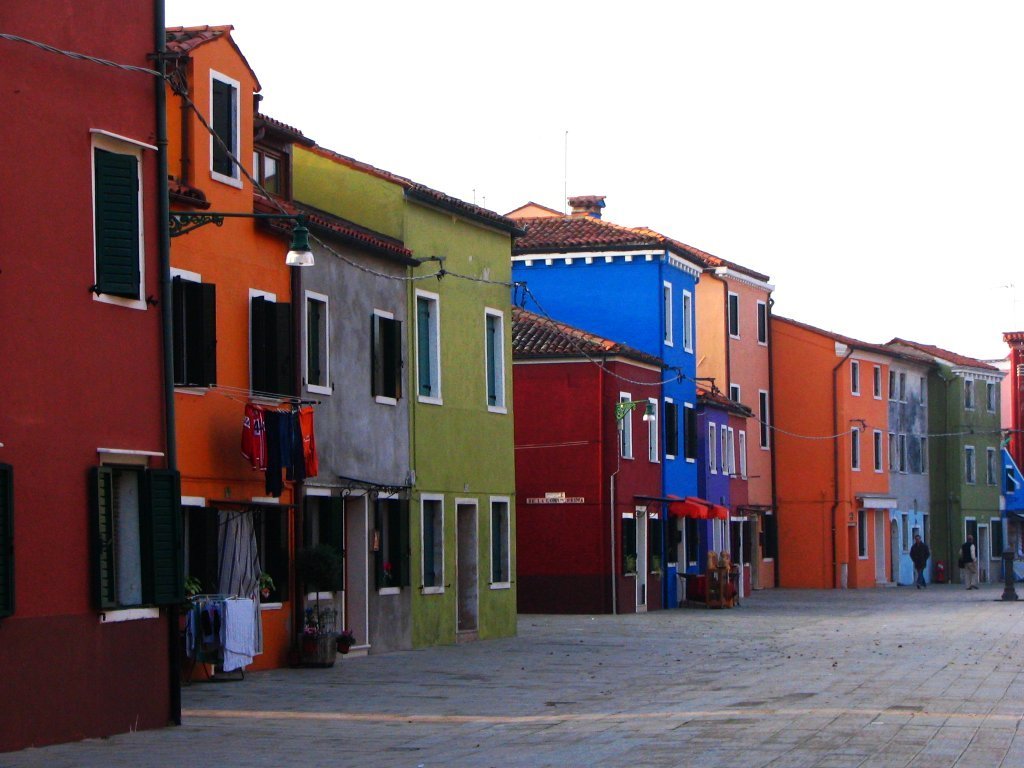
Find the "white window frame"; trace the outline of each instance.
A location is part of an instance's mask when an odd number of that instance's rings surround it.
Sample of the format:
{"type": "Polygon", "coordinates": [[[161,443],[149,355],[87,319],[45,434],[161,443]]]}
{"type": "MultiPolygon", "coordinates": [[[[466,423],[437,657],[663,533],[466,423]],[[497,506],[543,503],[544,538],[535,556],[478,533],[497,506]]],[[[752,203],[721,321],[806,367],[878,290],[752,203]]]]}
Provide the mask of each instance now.
{"type": "Polygon", "coordinates": [[[739,403],[742,402],[741,397],[741,387],[737,384],[731,383],[729,387],[730,397],[731,401],[739,403]]]}
{"type": "Polygon", "coordinates": [[[743,479],[747,479],[748,475],[747,466],[747,455],[746,430],[738,430],[738,441],[739,461],[740,477],[743,479]]]}
{"type": "Polygon", "coordinates": [[[898,373],[899,383],[899,402],[907,402],[907,373],[902,371],[898,373]]]}
{"type": "MultiPolygon", "coordinates": [[[[397,398],[381,395],[374,394],[373,396],[376,403],[386,405],[397,406],[398,402],[397,398]]],[[[389,320],[395,320],[395,314],[390,311],[373,308],[372,315],[389,320]]],[[[376,350],[371,342],[371,360],[375,362],[375,358],[376,350]]],[[[401,383],[403,390],[407,383],[404,379],[401,383]]],[[[418,390],[418,378],[416,384],[418,390]]],[[[401,345],[401,339],[398,344],[401,345]]],[[[403,376],[400,372],[398,375],[403,376]]],[[[373,393],[371,387],[371,395],[373,393]]]]}
{"type": "Polygon", "coordinates": [[[687,290],[682,290],[683,333],[683,343],[684,351],[688,353],[692,353],[694,349],[694,330],[693,307],[693,296],[691,292],[687,290]]]}
{"type": "Polygon", "coordinates": [[[666,346],[673,346],[673,287],[670,281],[663,281],[663,316],[664,328],[663,341],[666,346]]]}
{"type": "MultiPolygon", "coordinates": [[[[625,411],[621,420],[619,420],[619,452],[622,459],[633,459],[632,416],[633,409],[630,408],[625,411]]],[[[626,392],[619,392],[619,402],[628,402],[632,401],[632,397],[630,393],[626,392]]]]}
{"type": "Polygon", "coordinates": [[[501,310],[485,306],[484,339],[485,367],[484,374],[484,381],[485,401],[487,397],[487,379],[489,366],[494,366],[495,396],[496,401],[494,405],[487,403],[487,408],[490,413],[507,414],[505,378],[505,313],[501,310]],[[495,344],[493,359],[487,358],[487,320],[490,316],[498,320],[498,339],[495,344]]]}
{"type": "Polygon", "coordinates": [[[728,292],[727,297],[727,328],[730,338],[737,339],[741,339],[740,318],[740,297],[738,293],[732,292],[728,292]],[[733,333],[733,326],[735,323],[735,333],[733,333]],[[735,312],[732,310],[735,302],[735,312]]]}
{"type": "Polygon", "coordinates": [[[726,456],[728,461],[727,474],[731,477],[736,475],[735,433],[734,427],[727,427],[727,452],[726,456]]]}
{"type": "Polygon", "coordinates": [[[143,172],[143,149],[157,150],[156,147],[103,131],[94,130],[91,135],[90,158],[90,187],[92,191],[92,216],[91,225],[93,236],[93,283],[98,283],[98,274],[96,260],[96,225],[95,150],[100,149],[110,152],[134,157],[137,164],[137,176],[139,184],[137,209],[139,237],[139,298],[133,298],[95,293],[91,294],[93,301],[145,311],[149,309],[145,299],[146,271],[145,234],[151,230],[146,226],[143,190],[146,184],[143,172]]]}
{"type": "Polygon", "coordinates": [[[443,494],[424,493],[420,494],[420,513],[419,517],[420,529],[420,582],[422,594],[443,594],[445,590],[446,570],[445,555],[445,507],[443,494]],[[440,545],[440,585],[429,587],[425,586],[425,560],[426,546],[424,542],[426,502],[440,502],[440,518],[441,524],[439,532],[435,530],[435,534],[438,538],[440,545]]]}
{"type": "Polygon", "coordinates": [[[648,398],[648,403],[652,413],[651,419],[647,422],[648,428],[648,437],[649,443],[648,458],[651,463],[660,463],[660,455],[659,436],[660,424],[658,402],[657,398],[648,398]]]}
{"type": "Polygon", "coordinates": [[[759,430],[759,442],[761,450],[770,450],[771,446],[771,423],[770,419],[771,415],[769,412],[770,404],[769,394],[767,390],[758,390],[759,415],[758,415],[761,426],[759,430]]]}
{"type": "Polygon", "coordinates": [[[971,485],[976,484],[977,475],[976,470],[976,453],[974,445],[966,445],[964,455],[965,465],[965,483],[971,485]]]}
{"type": "Polygon", "coordinates": [[[441,334],[440,298],[439,294],[418,289],[415,291],[414,322],[416,337],[415,349],[416,359],[415,375],[413,380],[418,402],[434,405],[443,405],[441,351],[440,332],[441,334]],[[430,366],[431,388],[432,394],[428,396],[419,393],[420,348],[419,340],[421,331],[418,308],[420,299],[431,302],[433,307],[430,324],[427,329],[429,345],[431,352],[430,366]]]}
{"type": "Polygon", "coordinates": [[[302,366],[307,390],[314,393],[330,396],[333,392],[330,359],[330,305],[328,296],[309,290],[304,291],[303,320],[302,366]],[[325,384],[309,384],[308,336],[309,326],[309,304],[311,300],[321,303],[324,308],[324,323],[322,344],[323,354],[322,366],[324,366],[325,384]]]}
{"type": "Polygon", "coordinates": [[[717,445],[717,425],[713,422],[708,422],[708,469],[711,474],[718,474],[717,445]]]}
{"type": "Polygon", "coordinates": [[[759,300],[756,302],[757,308],[757,332],[758,336],[757,340],[759,345],[764,346],[768,346],[768,321],[767,302],[759,300]],[[764,332],[762,339],[762,327],[764,332]]]}
{"type": "Polygon", "coordinates": [[[881,367],[876,364],[873,368],[872,376],[873,392],[873,398],[880,400],[882,399],[882,380],[881,367]]]}
{"type": "Polygon", "coordinates": [[[850,380],[851,394],[854,396],[860,396],[861,392],[860,385],[860,365],[859,361],[854,359],[850,361],[850,380]]]}
{"type": "Polygon", "coordinates": [[[998,389],[995,383],[991,382],[986,382],[986,408],[989,413],[994,413],[997,411],[998,389]]]}
{"type": "MultiPolygon", "coordinates": [[[[680,416],[680,411],[677,407],[675,410],[676,422],[675,426],[676,434],[676,446],[678,451],[680,444],[680,440],[681,434],[684,440],[685,439],[685,435],[681,433],[679,422],[680,416]]],[[[678,454],[668,454],[666,451],[665,458],[667,460],[675,460],[678,454]]],[[[666,405],[670,404],[675,405],[674,399],[669,397],[665,397],[664,401],[666,405]]],[[[666,406],[665,412],[667,413],[668,409],[666,406]]]]}
{"type": "Polygon", "coordinates": [[[490,556],[492,560],[488,577],[493,577],[494,527],[494,508],[496,504],[504,504],[506,524],[504,553],[507,560],[508,581],[498,582],[489,581],[489,589],[494,590],[506,590],[511,588],[512,578],[512,555],[510,547],[511,539],[511,499],[507,496],[490,496],[488,508],[490,512],[489,526],[490,530],[490,556]]]}
{"type": "MultiPolygon", "coordinates": [[[[689,402],[684,401],[682,414],[684,427],[683,436],[684,442],[687,438],[689,431],[686,425],[691,422],[696,425],[698,421],[694,404],[689,402]],[[687,415],[687,410],[695,413],[692,417],[687,415]]],[[[686,456],[688,448],[686,442],[682,443],[683,451],[683,455],[687,463],[697,463],[699,456],[699,430],[695,427],[694,430],[697,434],[698,439],[695,441],[696,445],[693,456],[686,456]]]]}
{"type": "Polygon", "coordinates": [[[860,441],[861,431],[859,427],[853,427],[850,432],[851,442],[851,471],[860,471],[861,467],[861,450],[860,441]]]}
{"type": "Polygon", "coordinates": [[[884,471],[882,431],[875,429],[873,432],[874,472],[881,473],[884,471]]]}
{"type": "Polygon", "coordinates": [[[214,148],[216,141],[213,131],[209,131],[209,150],[210,174],[211,178],[217,181],[240,189],[243,187],[242,176],[239,166],[241,159],[242,147],[240,126],[241,122],[241,86],[240,82],[224,74],[211,69],[209,85],[209,109],[208,114],[212,126],[214,117],[213,84],[215,80],[232,86],[234,95],[234,109],[233,142],[234,148],[231,154],[239,161],[232,163],[233,175],[226,175],[213,170],[214,148]]]}
{"type": "Polygon", "coordinates": [[[969,378],[964,378],[964,409],[970,411],[975,410],[977,400],[975,391],[974,380],[969,378]]]}
{"type": "Polygon", "coordinates": [[[894,402],[898,400],[896,372],[894,369],[890,368],[888,372],[888,400],[894,402]]]}
{"type": "Polygon", "coordinates": [[[727,476],[729,475],[728,446],[728,428],[725,424],[721,424],[719,432],[720,440],[720,455],[719,462],[721,473],[727,476]]]}

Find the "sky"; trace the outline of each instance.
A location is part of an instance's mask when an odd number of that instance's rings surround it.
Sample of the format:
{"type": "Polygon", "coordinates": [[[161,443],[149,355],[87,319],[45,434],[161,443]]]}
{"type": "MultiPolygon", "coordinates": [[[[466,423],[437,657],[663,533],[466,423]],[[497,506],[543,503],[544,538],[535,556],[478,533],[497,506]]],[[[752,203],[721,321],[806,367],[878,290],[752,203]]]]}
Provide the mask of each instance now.
{"type": "Polygon", "coordinates": [[[262,85],[264,113],[295,127],[323,146],[504,214],[530,200],[562,211],[566,195],[606,195],[605,219],[627,226],[644,226],[771,277],[775,313],[868,342],[884,342],[898,335],[982,359],[1005,357],[1002,331],[1024,329],[1024,104],[1020,88],[1024,70],[1024,4],[1017,2],[863,1],[609,2],[344,2],[241,0],[166,0],[168,25],[227,24],[262,85]]]}

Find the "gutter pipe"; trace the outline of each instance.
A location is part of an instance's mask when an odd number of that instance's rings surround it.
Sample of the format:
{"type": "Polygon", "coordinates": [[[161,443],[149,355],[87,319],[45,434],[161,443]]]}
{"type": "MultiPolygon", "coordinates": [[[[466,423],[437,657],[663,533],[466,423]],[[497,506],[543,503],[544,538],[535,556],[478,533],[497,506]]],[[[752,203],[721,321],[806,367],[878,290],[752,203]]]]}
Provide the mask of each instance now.
{"type": "MultiPolygon", "coordinates": [[[[839,565],[836,554],[837,546],[837,535],[836,516],[840,502],[839,495],[839,438],[835,437],[833,441],[833,483],[834,493],[831,516],[832,564],[832,572],[833,590],[838,587],[838,575],[837,570],[839,565]]],[[[853,355],[853,348],[849,347],[846,354],[833,369],[833,401],[832,405],[833,413],[833,434],[838,435],[839,431],[838,416],[838,373],[840,368],[853,355]]]]}

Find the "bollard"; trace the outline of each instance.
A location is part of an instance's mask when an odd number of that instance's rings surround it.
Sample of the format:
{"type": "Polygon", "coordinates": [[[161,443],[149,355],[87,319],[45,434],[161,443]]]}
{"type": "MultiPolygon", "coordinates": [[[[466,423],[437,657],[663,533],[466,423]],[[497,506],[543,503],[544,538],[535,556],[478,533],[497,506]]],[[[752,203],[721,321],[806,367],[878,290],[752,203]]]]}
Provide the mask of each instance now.
{"type": "Polygon", "coordinates": [[[1004,590],[1001,599],[1005,601],[1015,601],[1019,599],[1014,587],[1014,572],[1013,565],[1015,553],[1012,548],[1008,547],[1002,552],[1004,583],[1004,590]]]}

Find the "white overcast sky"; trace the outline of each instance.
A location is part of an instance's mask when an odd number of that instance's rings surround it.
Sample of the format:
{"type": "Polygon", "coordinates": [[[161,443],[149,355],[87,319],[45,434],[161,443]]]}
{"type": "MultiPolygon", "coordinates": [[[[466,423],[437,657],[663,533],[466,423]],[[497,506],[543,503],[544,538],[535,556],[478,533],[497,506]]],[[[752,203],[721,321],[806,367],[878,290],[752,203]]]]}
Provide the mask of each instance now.
{"type": "Polygon", "coordinates": [[[567,195],[606,194],[605,218],[623,225],[645,226],[771,276],[779,314],[867,341],[882,342],[898,335],[985,359],[1005,356],[1001,331],[1024,329],[1024,105],[1024,3],[916,1],[646,2],[337,2],[244,0],[167,0],[168,25],[233,24],[236,41],[263,84],[264,112],[298,128],[324,146],[505,214],[529,199],[560,210],[567,195]]]}

